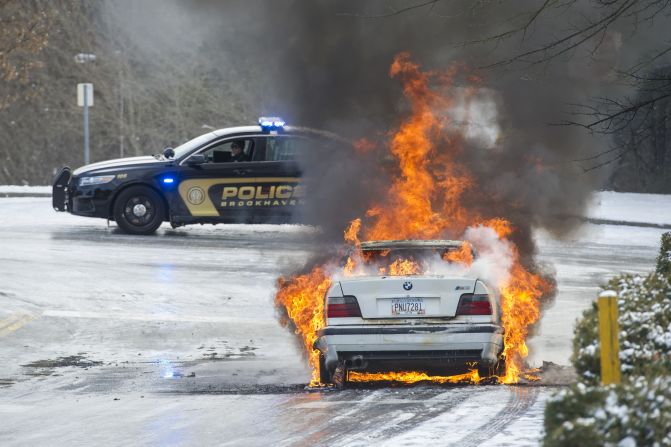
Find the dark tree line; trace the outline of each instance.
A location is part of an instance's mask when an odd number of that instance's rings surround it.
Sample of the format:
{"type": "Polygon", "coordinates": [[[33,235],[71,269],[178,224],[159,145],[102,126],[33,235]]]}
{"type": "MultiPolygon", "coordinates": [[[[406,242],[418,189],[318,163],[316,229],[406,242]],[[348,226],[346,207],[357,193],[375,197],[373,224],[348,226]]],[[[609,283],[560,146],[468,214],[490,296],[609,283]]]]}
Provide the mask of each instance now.
{"type": "MultiPolygon", "coordinates": [[[[370,38],[387,41],[401,35],[390,47],[405,49],[407,38],[431,21],[430,38],[445,41],[442,45],[426,40],[420,46],[431,48],[438,62],[444,51],[444,64],[452,63],[450,45],[457,57],[468,56],[465,62],[484,71],[486,79],[496,80],[500,73],[542,86],[544,73],[567,69],[567,79],[580,79],[585,92],[584,99],[565,104],[564,118],[542,125],[576,127],[612,143],[608,148],[598,143],[571,162],[586,173],[612,172],[608,186],[621,190],[671,193],[669,139],[669,100],[671,93],[671,46],[668,29],[671,5],[662,0],[372,0],[368,2],[339,2],[337,8],[323,6],[326,2],[291,0],[264,5],[228,4],[205,0],[136,2],[121,0],[0,0],[0,183],[49,184],[55,169],[65,164],[77,166],[83,163],[81,109],[76,106],[75,89],[78,82],[93,82],[95,90],[95,105],[91,112],[92,161],[126,155],[151,154],[214,128],[251,122],[270,105],[285,109],[294,100],[319,105],[319,91],[331,91],[340,76],[364,80],[356,94],[364,94],[370,79],[383,79],[360,62],[349,64],[346,53],[335,62],[322,57],[320,48],[338,48],[333,36],[324,35],[314,14],[330,13],[329,30],[350,29],[354,38],[366,36],[369,42],[350,42],[342,47],[361,56],[364,47],[386,48],[370,38]],[[76,53],[96,53],[95,63],[77,64],[73,59],[76,53]],[[271,48],[276,45],[294,49],[289,58],[271,48]],[[309,48],[296,40],[304,38],[323,40],[309,48]],[[268,81],[278,71],[286,77],[280,82],[268,81]],[[585,63],[572,64],[571,59],[590,60],[585,74],[585,63]],[[313,65],[318,63],[331,64],[332,72],[313,65]],[[310,87],[311,97],[301,96],[301,89],[310,87]]],[[[379,115],[395,103],[391,97],[385,103],[352,98],[352,110],[365,115],[365,106],[379,115]]],[[[312,105],[301,118],[314,116],[312,105]]],[[[335,120],[343,123],[349,117],[337,116],[335,120]]]]}
{"type": "Polygon", "coordinates": [[[96,161],[123,156],[154,154],[169,145],[176,145],[212,129],[254,120],[259,101],[254,73],[246,71],[244,64],[221,64],[216,57],[216,49],[209,47],[207,42],[168,27],[142,30],[146,35],[139,37],[133,34],[143,24],[130,26],[134,17],[141,23],[151,11],[140,2],[53,0],[2,0],[0,4],[0,154],[0,184],[50,184],[55,170],[64,165],[79,166],[83,164],[82,109],[76,105],[76,84],[84,82],[93,82],[95,103],[90,112],[91,160],[96,161]],[[95,61],[82,64],[75,62],[74,56],[79,53],[94,53],[95,61]],[[184,46],[170,47],[167,36],[186,42],[184,46]]]}

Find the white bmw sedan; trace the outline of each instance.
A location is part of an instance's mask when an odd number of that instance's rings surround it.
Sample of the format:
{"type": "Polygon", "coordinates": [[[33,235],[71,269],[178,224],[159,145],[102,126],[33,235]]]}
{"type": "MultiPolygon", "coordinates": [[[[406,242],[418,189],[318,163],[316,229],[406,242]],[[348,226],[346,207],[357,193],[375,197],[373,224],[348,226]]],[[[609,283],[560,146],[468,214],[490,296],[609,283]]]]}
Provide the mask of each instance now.
{"type": "MultiPolygon", "coordinates": [[[[382,372],[411,370],[443,375],[462,373],[469,369],[477,368],[481,377],[502,374],[503,329],[501,323],[498,295],[479,278],[453,275],[421,274],[404,276],[356,276],[334,281],[325,298],[326,325],[319,333],[315,346],[320,352],[320,379],[322,383],[334,383],[334,375],[347,377],[346,371],[382,372]]],[[[395,259],[416,260],[428,255],[445,259],[449,251],[462,249],[463,241],[432,240],[428,241],[381,241],[362,243],[364,259],[371,260],[383,255],[387,263],[395,259]]]]}

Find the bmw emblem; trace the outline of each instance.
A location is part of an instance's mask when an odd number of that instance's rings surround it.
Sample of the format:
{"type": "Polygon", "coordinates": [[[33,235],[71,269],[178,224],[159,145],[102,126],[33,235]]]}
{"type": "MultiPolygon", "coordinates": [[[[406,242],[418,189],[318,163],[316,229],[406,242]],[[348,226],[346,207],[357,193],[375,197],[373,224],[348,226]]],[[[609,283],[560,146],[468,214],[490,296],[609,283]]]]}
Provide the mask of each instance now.
{"type": "Polygon", "coordinates": [[[403,289],[407,291],[411,290],[413,286],[411,282],[409,281],[407,281],[403,283],[403,289]]]}

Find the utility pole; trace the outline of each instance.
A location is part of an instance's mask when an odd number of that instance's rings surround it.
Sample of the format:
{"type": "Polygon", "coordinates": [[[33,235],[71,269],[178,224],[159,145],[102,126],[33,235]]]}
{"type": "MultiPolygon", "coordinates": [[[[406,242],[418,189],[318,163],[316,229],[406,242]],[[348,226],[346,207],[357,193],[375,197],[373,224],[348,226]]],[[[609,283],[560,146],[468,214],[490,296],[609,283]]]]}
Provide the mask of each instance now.
{"type": "Polygon", "coordinates": [[[124,62],[122,58],[123,54],[120,50],[116,50],[115,53],[117,57],[118,63],[118,82],[119,104],[119,157],[123,159],[125,150],[124,145],[124,100],[123,91],[124,85],[123,81],[124,67],[124,62]]]}
{"type": "MultiPolygon", "coordinates": [[[[78,106],[83,107],[84,146],[84,163],[85,165],[90,163],[89,125],[89,107],[93,106],[93,84],[89,83],[79,83],[77,86],[77,98],[78,106]]],[[[91,53],[79,53],[74,56],[75,63],[83,64],[95,62],[96,58],[96,55],[91,53]]]]}
{"type": "Polygon", "coordinates": [[[93,84],[89,83],[79,83],[77,91],[78,105],[83,108],[84,145],[84,164],[86,165],[90,163],[89,126],[89,107],[93,105],[93,84]]]}

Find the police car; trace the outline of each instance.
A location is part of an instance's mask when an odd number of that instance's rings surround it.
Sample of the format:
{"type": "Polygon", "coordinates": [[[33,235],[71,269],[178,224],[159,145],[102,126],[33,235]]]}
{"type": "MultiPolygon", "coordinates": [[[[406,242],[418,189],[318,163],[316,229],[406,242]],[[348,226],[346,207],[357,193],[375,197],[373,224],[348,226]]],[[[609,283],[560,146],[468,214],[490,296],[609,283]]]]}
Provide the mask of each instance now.
{"type": "Polygon", "coordinates": [[[73,171],[65,166],[56,176],[53,186],[53,208],[58,211],[66,211],[76,215],[114,220],[122,231],[132,234],[151,234],[166,220],[174,227],[196,223],[227,223],[250,222],[283,223],[293,221],[297,210],[305,205],[305,191],[300,181],[303,170],[302,158],[309,152],[313,155],[346,142],[331,133],[305,128],[285,126],[283,119],[262,117],[257,126],[236,127],[217,130],[189,141],[174,149],[166,148],[162,154],[112,160],[87,165],[73,171]]]}
{"type": "MultiPolygon", "coordinates": [[[[503,374],[505,365],[501,357],[503,349],[503,332],[498,294],[481,279],[454,275],[427,275],[393,276],[380,275],[349,277],[334,281],[325,298],[326,326],[318,332],[315,348],[320,352],[320,381],[325,384],[332,383],[339,385],[346,379],[348,370],[372,372],[419,370],[430,374],[449,375],[476,368],[482,378],[503,374]]],[[[437,240],[419,241],[405,240],[401,241],[369,241],[361,244],[367,263],[376,265],[382,256],[389,266],[396,259],[431,260],[440,262],[447,251],[461,249],[463,241],[437,240]]]]}

